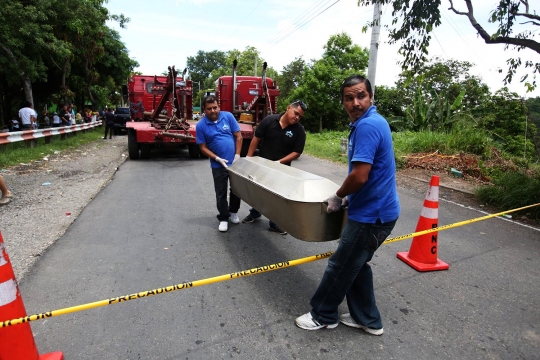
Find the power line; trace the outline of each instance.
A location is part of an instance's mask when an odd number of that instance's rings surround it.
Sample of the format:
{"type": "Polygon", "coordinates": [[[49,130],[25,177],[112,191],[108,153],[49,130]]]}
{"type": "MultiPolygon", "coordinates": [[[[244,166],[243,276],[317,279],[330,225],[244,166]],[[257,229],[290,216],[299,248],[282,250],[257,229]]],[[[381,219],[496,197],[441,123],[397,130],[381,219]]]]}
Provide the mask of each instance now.
{"type": "MultiPolygon", "coordinates": [[[[250,17],[253,13],[264,0],[261,0],[246,17],[246,19],[250,19],[250,17]]],[[[232,33],[228,36],[231,37],[239,30],[240,24],[237,26],[236,26],[232,33]]]]}
{"type": "Polygon", "coordinates": [[[341,0],[336,0],[335,2],[317,14],[296,27],[296,28],[272,42],[268,45],[272,47],[276,45],[288,37],[308,23],[314,19],[340,1],[341,0]]]}
{"type": "Polygon", "coordinates": [[[298,23],[303,20],[310,15],[319,8],[324,6],[332,0],[319,0],[319,1],[313,4],[304,12],[294,20],[293,19],[293,23],[284,29],[283,29],[271,39],[268,41],[268,45],[269,44],[276,40],[280,37],[282,33],[289,31],[298,23]],[[326,3],[324,4],[318,4],[323,2],[326,1],[326,3]]]}

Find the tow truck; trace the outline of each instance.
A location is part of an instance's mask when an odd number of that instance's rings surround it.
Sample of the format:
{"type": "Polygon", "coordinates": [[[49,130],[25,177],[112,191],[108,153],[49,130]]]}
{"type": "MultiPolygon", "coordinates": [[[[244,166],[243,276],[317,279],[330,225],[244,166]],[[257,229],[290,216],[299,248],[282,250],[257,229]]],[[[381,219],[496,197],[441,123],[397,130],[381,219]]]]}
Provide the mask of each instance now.
{"type": "Polygon", "coordinates": [[[222,76],[216,81],[215,94],[218,99],[220,108],[222,110],[231,112],[235,117],[239,123],[243,140],[241,156],[246,156],[257,125],[267,116],[276,112],[276,102],[280,92],[275,81],[266,77],[267,62],[263,62],[262,77],[252,76],[240,76],[236,75],[237,61],[234,59],[233,66],[232,76],[222,76]]]}
{"type": "Polygon", "coordinates": [[[131,159],[149,158],[152,147],[157,146],[174,146],[187,145],[190,157],[196,158],[200,157],[200,150],[195,138],[195,131],[196,121],[192,121],[192,82],[184,79],[187,68],[183,72],[182,77],[177,78],[177,69],[173,66],[168,68],[169,72],[167,76],[153,76],[135,75],[128,80],[128,93],[130,104],[131,121],[125,123],[128,131],[128,152],[131,159]],[[153,109],[147,112],[146,109],[153,109]]]}

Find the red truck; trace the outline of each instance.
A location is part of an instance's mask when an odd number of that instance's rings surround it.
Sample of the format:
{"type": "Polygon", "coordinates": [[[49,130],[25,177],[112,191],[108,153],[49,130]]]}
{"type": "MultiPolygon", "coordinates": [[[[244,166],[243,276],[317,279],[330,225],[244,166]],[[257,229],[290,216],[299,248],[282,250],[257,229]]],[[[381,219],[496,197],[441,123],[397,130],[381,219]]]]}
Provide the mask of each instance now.
{"type": "Polygon", "coordinates": [[[231,112],[235,117],[239,123],[243,141],[241,156],[245,156],[247,152],[256,127],[264,117],[276,112],[276,102],[280,92],[275,81],[266,77],[267,62],[263,63],[262,77],[252,76],[237,76],[236,71],[236,59],[233,64],[233,72],[232,76],[222,76],[216,81],[215,94],[218,99],[220,108],[222,110],[231,112]]]}
{"type": "MultiPolygon", "coordinates": [[[[128,80],[128,89],[131,119],[125,126],[128,131],[128,151],[131,159],[148,158],[152,147],[158,145],[187,145],[190,157],[198,158],[201,154],[195,138],[196,121],[192,120],[192,97],[193,93],[191,80],[184,80],[185,70],[181,77],[177,78],[177,73],[173,66],[169,71],[168,76],[156,76],[134,75],[128,80]]],[[[264,63],[262,76],[236,76],[236,60],[235,59],[232,76],[223,76],[216,80],[215,94],[219,102],[220,109],[231,112],[239,123],[242,136],[244,140],[241,155],[245,156],[257,125],[266,115],[274,113],[276,108],[276,101],[279,91],[275,82],[271,79],[266,77],[266,63],[264,63]]]]}
{"type": "Polygon", "coordinates": [[[169,67],[169,74],[165,76],[153,76],[135,75],[128,80],[128,92],[131,120],[125,124],[128,132],[128,151],[131,159],[145,158],[149,158],[152,147],[159,145],[187,145],[191,157],[196,158],[200,156],[200,150],[195,141],[195,123],[192,119],[192,82],[181,77],[177,77],[177,72],[174,67],[169,67]]]}

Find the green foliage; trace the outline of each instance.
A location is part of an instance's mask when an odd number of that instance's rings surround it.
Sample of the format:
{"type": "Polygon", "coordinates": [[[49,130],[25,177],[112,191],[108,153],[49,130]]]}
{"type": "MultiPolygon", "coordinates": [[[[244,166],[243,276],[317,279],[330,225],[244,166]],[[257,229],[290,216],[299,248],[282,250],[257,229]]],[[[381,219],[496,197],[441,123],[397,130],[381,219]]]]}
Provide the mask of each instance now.
{"type": "Polygon", "coordinates": [[[64,140],[60,140],[58,136],[54,136],[50,144],[45,144],[44,139],[38,139],[38,145],[32,148],[28,147],[27,148],[23,141],[9,144],[5,151],[0,151],[0,168],[3,168],[20,164],[21,163],[29,163],[37,160],[39,161],[47,156],[51,158],[55,151],[60,151],[77,148],[81,145],[95,141],[102,138],[103,134],[101,127],[86,130],[86,133],[79,132],[71,134],[64,140]]]}
{"type": "Polygon", "coordinates": [[[475,112],[479,128],[486,129],[501,149],[513,155],[520,156],[524,156],[525,146],[530,149],[526,151],[526,156],[534,157],[534,145],[531,141],[535,138],[537,131],[535,124],[527,122],[526,111],[527,111],[523,101],[517,94],[509,92],[507,88],[502,88],[481,105],[475,112]],[[525,141],[525,136],[527,139],[527,144],[525,141]]]}
{"type": "Polygon", "coordinates": [[[340,145],[341,139],[347,139],[349,132],[347,131],[328,131],[324,130],[323,132],[317,133],[306,132],[306,143],[304,151],[305,153],[316,157],[330,160],[338,163],[347,164],[347,154],[342,153],[340,145]]]}
{"type": "Polygon", "coordinates": [[[99,105],[93,94],[93,89],[106,87],[107,97],[101,97],[100,101],[111,101],[111,97],[120,92],[120,86],[125,83],[128,76],[138,64],[135,60],[130,59],[125,45],[121,42],[119,33],[105,26],[108,20],[117,21],[123,28],[130,20],[122,15],[111,15],[103,5],[107,0],[40,0],[38,1],[4,1],[0,7],[0,82],[8,84],[1,89],[0,104],[5,115],[10,116],[18,110],[23,99],[33,102],[34,108],[39,111],[54,101],[74,103],[78,108],[83,108],[87,101],[93,102],[95,109],[99,105]]]}
{"type": "MultiPolygon", "coordinates": [[[[199,50],[195,56],[191,56],[187,58],[186,66],[188,67],[190,76],[192,81],[196,82],[200,82],[204,83],[209,77],[211,73],[214,69],[219,68],[225,67],[226,53],[222,51],[215,50],[210,52],[206,52],[199,50]]],[[[206,86],[202,86],[203,89],[206,86]]]]}
{"type": "Polygon", "coordinates": [[[291,92],[289,98],[284,98],[282,103],[288,104],[295,99],[301,99],[308,104],[308,109],[302,121],[305,128],[310,131],[319,131],[323,129],[331,129],[338,130],[345,129],[349,121],[347,115],[342,109],[340,94],[340,87],[343,80],[353,74],[363,74],[368,64],[368,51],[353,44],[348,34],[342,33],[331,36],[324,47],[325,51],[321,59],[315,61],[305,69],[299,81],[298,87],[291,92]]]}
{"type": "MultiPolygon", "coordinates": [[[[390,43],[401,42],[400,53],[403,57],[402,66],[404,70],[410,70],[410,74],[418,73],[422,65],[427,59],[428,50],[431,40],[431,32],[437,27],[441,25],[441,7],[443,2],[439,0],[411,1],[407,0],[358,0],[358,6],[370,6],[376,3],[383,9],[388,5],[392,5],[392,24],[388,26],[390,43]]],[[[455,15],[468,17],[473,29],[486,44],[503,44],[514,49],[513,54],[517,54],[520,50],[527,49],[540,53],[540,44],[534,38],[539,25],[537,11],[530,9],[529,0],[500,0],[494,10],[492,10],[489,22],[497,24],[497,32],[489,34],[481,23],[474,18],[474,6],[470,0],[464,6],[460,1],[461,9],[454,8],[454,3],[450,2],[450,9],[455,15]]],[[[540,62],[526,61],[523,65],[519,57],[515,55],[507,60],[508,69],[504,84],[511,82],[517,69],[523,66],[530,71],[521,80],[529,92],[536,88],[535,75],[540,72],[540,62]],[[528,75],[532,75],[532,79],[528,79],[528,75]]]]}
{"type": "Polygon", "coordinates": [[[475,65],[467,61],[449,60],[444,60],[436,57],[431,59],[427,63],[419,65],[416,74],[409,71],[403,71],[400,75],[396,85],[404,99],[402,100],[405,105],[412,105],[414,97],[419,88],[428,93],[444,94],[452,102],[458,97],[462,90],[466,91],[462,104],[465,111],[471,111],[487,100],[490,95],[489,87],[478,77],[470,74],[471,68],[475,65]]]}
{"type": "Polygon", "coordinates": [[[451,129],[453,123],[456,119],[461,106],[462,100],[465,94],[463,89],[451,104],[445,95],[438,94],[433,91],[429,96],[424,93],[421,88],[417,88],[413,106],[407,106],[404,117],[396,117],[388,119],[389,124],[393,127],[401,131],[405,130],[418,131],[429,130],[433,131],[437,130],[442,131],[451,129]]]}
{"type": "MultiPolygon", "coordinates": [[[[501,172],[492,179],[494,186],[484,186],[477,190],[477,195],[480,200],[488,204],[493,205],[500,209],[512,209],[534,204],[540,202],[540,170],[529,174],[522,171],[512,172],[501,172]]],[[[540,219],[540,210],[537,206],[536,207],[518,212],[514,216],[524,215],[530,218],[540,219]]]]}
{"type": "Polygon", "coordinates": [[[376,86],[375,89],[374,100],[374,104],[377,108],[377,112],[387,119],[392,118],[405,116],[404,105],[404,93],[401,89],[384,86],[376,86]]]}
{"type": "Polygon", "coordinates": [[[277,106],[280,111],[284,111],[287,106],[290,102],[287,102],[291,97],[293,90],[297,88],[305,71],[307,68],[306,62],[301,58],[294,58],[296,59],[284,67],[281,73],[277,78],[277,82],[279,86],[280,91],[280,95],[278,98],[278,102],[277,106]]]}

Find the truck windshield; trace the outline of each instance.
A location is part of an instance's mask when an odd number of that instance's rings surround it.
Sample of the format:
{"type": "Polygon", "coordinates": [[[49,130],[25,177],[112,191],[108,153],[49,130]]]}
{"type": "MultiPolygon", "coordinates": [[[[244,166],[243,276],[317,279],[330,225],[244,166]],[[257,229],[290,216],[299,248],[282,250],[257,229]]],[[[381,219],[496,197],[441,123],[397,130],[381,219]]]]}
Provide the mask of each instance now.
{"type": "Polygon", "coordinates": [[[129,114],[129,108],[117,108],[115,112],[117,114],[129,114]]]}

